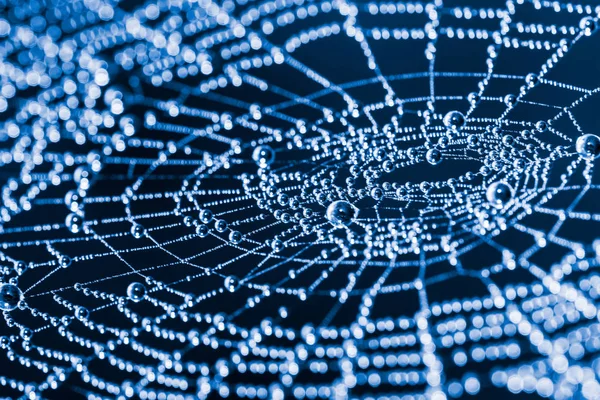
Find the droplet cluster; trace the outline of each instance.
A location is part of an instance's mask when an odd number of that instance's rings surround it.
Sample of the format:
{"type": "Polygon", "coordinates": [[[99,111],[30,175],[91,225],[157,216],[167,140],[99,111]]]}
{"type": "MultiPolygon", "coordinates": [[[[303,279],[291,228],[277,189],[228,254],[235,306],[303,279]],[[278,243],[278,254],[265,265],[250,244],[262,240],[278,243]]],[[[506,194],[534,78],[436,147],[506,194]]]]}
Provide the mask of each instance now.
{"type": "Polygon", "coordinates": [[[551,399],[600,398],[599,279],[600,253],[600,146],[598,58],[600,6],[562,1],[403,2],[324,0],[124,1],[20,2],[0,0],[0,354],[0,394],[13,398],[105,398],[155,400],[222,398],[275,399],[440,399],[468,397],[503,398],[510,394],[532,394],[551,399]]]}

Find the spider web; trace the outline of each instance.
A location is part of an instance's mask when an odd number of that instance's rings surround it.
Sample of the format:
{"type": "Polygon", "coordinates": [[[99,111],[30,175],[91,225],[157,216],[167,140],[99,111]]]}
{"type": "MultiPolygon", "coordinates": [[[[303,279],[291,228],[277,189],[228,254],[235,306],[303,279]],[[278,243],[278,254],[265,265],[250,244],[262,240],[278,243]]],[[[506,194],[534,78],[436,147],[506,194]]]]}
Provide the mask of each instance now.
{"type": "Polygon", "coordinates": [[[520,1],[349,2],[345,1],[160,1],[0,2],[0,127],[2,174],[2,295],[0,394],[17,398],[89,398],[191,399],[200,397],[445,399],[473,395],[492,398],[521,393],[554,398],[600,397],[598,353],[599,242],[598,122],[598,6],[596,2],[520,1]]]}

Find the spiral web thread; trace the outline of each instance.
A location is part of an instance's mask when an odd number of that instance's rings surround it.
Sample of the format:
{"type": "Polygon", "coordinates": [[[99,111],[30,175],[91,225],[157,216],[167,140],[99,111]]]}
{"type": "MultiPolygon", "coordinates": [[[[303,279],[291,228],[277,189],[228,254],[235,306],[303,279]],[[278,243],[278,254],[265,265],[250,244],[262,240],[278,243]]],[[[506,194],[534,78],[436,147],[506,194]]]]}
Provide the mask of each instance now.
{"type": "Polygon", "coordinates": [[[0,133],[2,141],[2,279],[4,283],[0,375],[1,394],[20,398],[117,398],[172,399],[215,397],[272,398],[441,398],[477,395],[493,397],[524,392],[552,398],[600,397],[598,350],[599,245],[600,219],[597,162],[597,45],[598,5],[548,1],[469,2],[223,1],[166,2],[0,2],[0,133]],[[339,200],[354,217],[336,224],[327,208],[339,200]],[[488,194],[493,184],[505,184],[504,198],[488,194]]]}

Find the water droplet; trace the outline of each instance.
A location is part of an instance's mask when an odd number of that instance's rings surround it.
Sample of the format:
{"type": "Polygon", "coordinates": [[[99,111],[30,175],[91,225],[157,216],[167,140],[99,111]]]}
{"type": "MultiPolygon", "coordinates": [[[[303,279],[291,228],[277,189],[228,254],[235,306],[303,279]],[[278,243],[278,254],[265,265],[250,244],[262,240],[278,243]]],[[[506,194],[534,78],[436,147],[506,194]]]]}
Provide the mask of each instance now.
{"type": "Polygon", "coordinates": [[[144,236],[145,232],[145,230],[143,226],[139,224],[136,223],[132,225],[131,229],[131,233],[134,238],[139,239],[144,236]]]}
{"type": "Polygon", "coordinates": [[[28,265],[23,261],[18,261],[14,263],[14,268],[17,273],[17,274],[22,275],[28,267],[28,265]]]}
{"type": "Polygon", "coordinates": [[[276,239],[272,242],[271,246],[274,251],[277,252],[281,251],[284,247],[285,246],[283,242],[284,241],[278,240],[280,239],[276,239]]]}
{"type": "Polygon", "coordinates": [[[86,320],[89,316],[90,313],[88,309],[84,307],[80,306],[79,305],[76,309],[75,313],[75,317],[80,320],[86,320]]]}
{"type": "Polygon", "coordinates": [[[426,159],[429,164],[434,165],[438,165],[442,160],[442,154],[439,150],[434,148],[435,149],[429,149],[426,153],[426,159]]]}
{"type": "Polygon", "coordinates": [[[358,214],[358,209],[347,201],[339,200],[334,202],[329,205],[326,211],[326,217],[332,224],[337,226],[348,225],[355,219],[358,214]]]}
{"type": "Polygon", "coordinates": [[[137,282],[133,282],[128,286],[127,291],[127,296],[131,301],[136,302],[143,300],[146,295],[147,291],[146,287],[141,283],[137,282]]]}
{"type": "Polygon", "coordinates": [[[533,73],[529,73],[526,77],[526,82],[529,87],[533,87],[539,83],[539,77],[537,74],[533,73]]]}
{"type": "Polygon", "coordinates": [[[67,216],[65,223],[68,229],[73,233],[78,233],[80,232],[83,225],[83,220],[79,215],[72,213],[67,216]]]}
{"type": "Polygon", "coordinates": [[[591,36],[598,28],[598,22],[593,19],[592,17],[588,16],[581,19],[579,26],[582,30],[585,36],[591,36]]]}
{"type": "Polygon", "coordinates": [[[234,292],[238,289],[240,285],[240,279],[234,276],[228,276],[227,278],[226,276],[224,283],[226,290],[233,293],[234,292]]]}
{"type": "Polygon", "coordinates": [[[216,231],[221,233],[225,231],[227,229],[228,225],[226,221],[221,219],[215,221],[215,229],[216,231]]]}
{"type": "Polygon", "coordinates": [[[15,309],[22,298],[22,293],[20,289],[16,285],[8,283],[0,285],[0,309],[4,311],[11,311],[15,309]]]}
{"type": "Polygon", "coordinates": [[[63,255],[59,257],[59,263],[61,267],[66,268],[70,266],[72,262],[71,258],[69,256],[63,255]]]}
{"type": "Polygon", "coordinates": [[[461,112],[457,111],[450,111],[444,116],[443,121],[444,125],[448,128],[455,130],[460,130],[464,126],[466,122],[466,118],[461,112]]]}
{"type": "Polygon", "coordinates": [[[505,105],[509,107],[513,107],[517,102],[517,96],[516,96],[512,94],[509,94],[504,97],[504,101],[505,105]]]}
{"type": "Polygon", "coordinates": [[[208,236],[209,232],[210,232],[210,228],[206,225],[201,224],[196,227],[196,233],[199,237],[203,238],[207,236],[208,236]]]}
{"type": "Polygon", "coordinates": [[[237,244],[241,242],[243,238],[243,235],[238,231],[231,231],[229,235],[229,239],[233,244],[237,244]]]}
{"type": "Polygon", "coordinates": [[[24,327],[22,328],[21,329],[20,334],[23,339],[27,341],[30,340],[33,334],[33,332],[30,328],[24,327]]]}
{"type": "Polygon", "coordinates": [[[200,219],[202,223],[207,224],[211,222],[213,218],[214,215],[213,215],[212,211],[208,210],[209,209],[205,209],[200,212],[200,219]]]}
{"type": "Polygon", "coordinates": [[[503,182],[493,182],[488,188],[486,193],[486,197],[489,203],[495,207],[501,208],[505,206],[512,198],[513,194],[511,186],[503,182]]]}
{"type": "Polygon", "coordinates": [[[275,158],[275,153],[273,149],[269,146],[265,145],[260,145],[253,150],[252,156],[253,160],[260,166],[264,168],[270,165],[274,162],[275,158]]]}
{"type": "Polygon", "coordinates": [[[597,135],[591,134],[586,134],[579,137],[576,142],[576,150],[579,155],[583,158],[588,159],[592,159],[600,154],[600,139],[597,135]]]}

